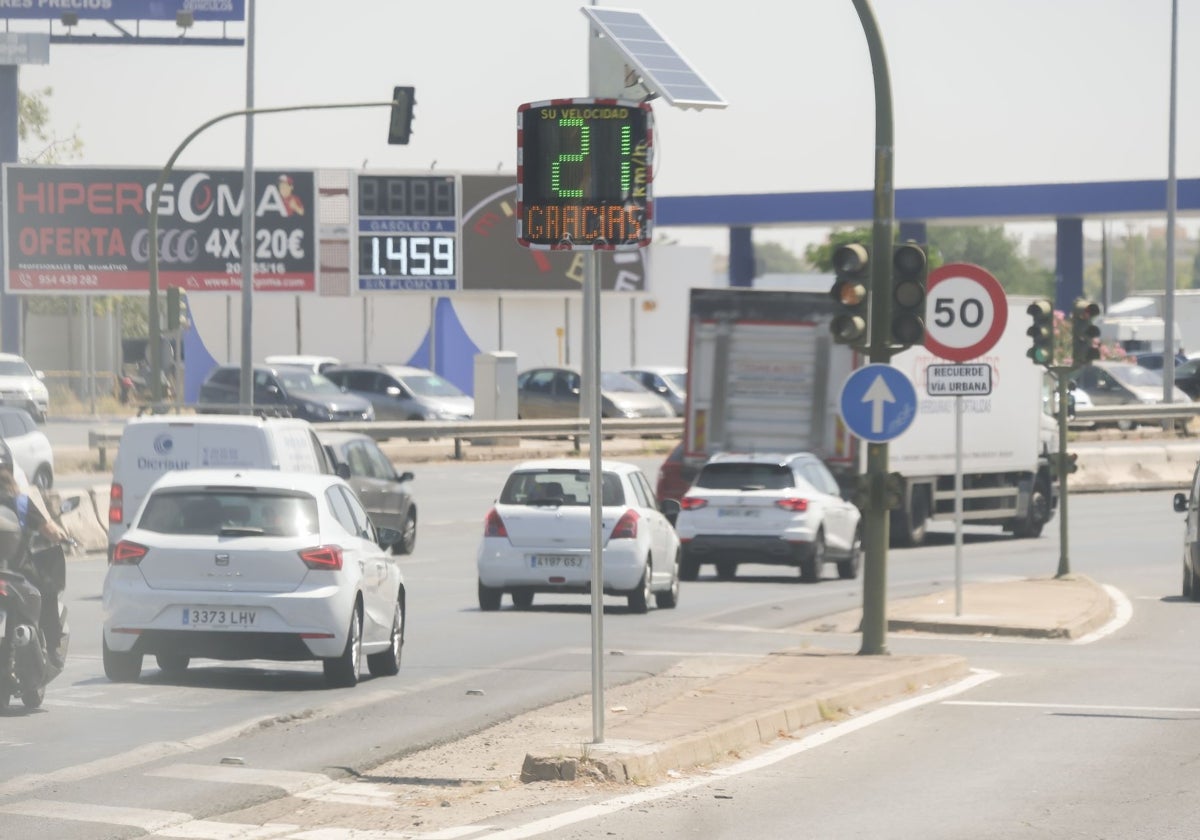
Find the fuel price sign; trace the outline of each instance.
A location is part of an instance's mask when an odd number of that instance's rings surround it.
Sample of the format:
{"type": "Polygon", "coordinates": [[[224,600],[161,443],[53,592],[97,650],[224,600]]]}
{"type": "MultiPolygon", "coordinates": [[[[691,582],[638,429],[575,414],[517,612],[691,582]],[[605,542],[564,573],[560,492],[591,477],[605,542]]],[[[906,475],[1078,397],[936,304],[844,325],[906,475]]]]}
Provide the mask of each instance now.
{"type": "Polygon", "coordinates": [[[576,98],[524,104],[518,108],[518,151],[517,242],[525,247],[568,250],[632,249],[647,245],[651,237],[652,208],[651,189],[652,140],[652,113],[649,104],[605,98],[576,98]]]}
{"type": "Polygon", "coordinates": [[[445,291],[458,289],[458,200],[457,175],[375,175],[359,174],[357,179],[358,231],[358,287],[360,291],[391,291],[396,290],[445,291]]]}

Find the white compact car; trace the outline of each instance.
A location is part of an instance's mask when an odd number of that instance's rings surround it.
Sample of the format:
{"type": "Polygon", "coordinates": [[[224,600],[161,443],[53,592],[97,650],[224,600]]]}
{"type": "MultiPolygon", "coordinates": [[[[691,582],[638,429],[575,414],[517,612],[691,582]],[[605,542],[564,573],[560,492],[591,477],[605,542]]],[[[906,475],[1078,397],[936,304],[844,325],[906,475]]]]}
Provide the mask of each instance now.
{"type": "Polygon", "coordinates": [[[693,484],[681,500],[682,509],[676,522],[684,553],[681,573],[684,580],[695,580],[703,563],[714,563],[719,579],[734,579],[739,562],[748,562],[799,566],[801,579],[812,583],[820,579],[825,562],[836,561],[839,578],[856,579],[862,556],[859,509],[840,496],[838,484],[820,459],[810,453],[749,455],[725,453],[714,456],[702,467],[693,484]]]}
{"type": "Polygon", "coordinates": [[[103,588],[103,666],[111,681],[138,680],[144,655],[156,655],[158,667],[169,675],[182,673],[194,657],[228,660],[322,660],[327,684],[346,687],[356,685],[364,655],[371,675],[386,676],[398,673],[405,630],[406,585],[389,547],[401,534],[387,529],[376,530],[349,485],[338,476],[261,470],[178,470],[164,474],[151,488],[132,525],[113,549],[103,588]]]}
{"type": "Polygon", "coordinates": [[[14,406],[25,409],[38,423],[45,423],[48,414],[49,396],[42,371],[34,371],[20,355],[0,353],[0,405],[14,406]]]}
{"type": "MultiPolygon", "coordinates": [[[[477,556],[479,607],[486,612],[499,609],[504,592],[510,593],[516,608],[529,609],[536,593],[589,593],[592,589],[590,464],[587,459],[551,459],[523,463],[512,470],[494,507],[488,512],[477,556]]],[[[657,504],[651,486],[642,471],[630,463],[605,461],[602,476],[602,553],[604,594],[626,596],[630,611],[645,614],[652,597],[658,607],[673,608],[678,603],[680,545],[671,521],[678,512],[678,503],[669,499],[657,504]]]]}
{"type": "Polygon", "coordinates": [[[54,456],[52,447],[46,434],[36,427],[34,419],[23,409],[0,406],[0,436],[7,445],[16,464],[23,470],[29,481],[45,493],[53,486],[54,474],[54,456]]]}

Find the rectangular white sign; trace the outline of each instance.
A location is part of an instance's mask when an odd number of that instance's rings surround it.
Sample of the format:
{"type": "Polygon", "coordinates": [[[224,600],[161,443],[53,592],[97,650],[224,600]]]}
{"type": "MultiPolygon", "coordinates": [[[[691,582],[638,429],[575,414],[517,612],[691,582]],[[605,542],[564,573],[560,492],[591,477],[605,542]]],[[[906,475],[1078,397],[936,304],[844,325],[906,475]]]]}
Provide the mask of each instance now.
{"type": "Polygon", "coordinates": [[[991,364],[971,363],[961,364],[932,364],[927,367],[926,374],[927,393],[931,396],[986,396],[992,393],[992,369],[991,364]]]}

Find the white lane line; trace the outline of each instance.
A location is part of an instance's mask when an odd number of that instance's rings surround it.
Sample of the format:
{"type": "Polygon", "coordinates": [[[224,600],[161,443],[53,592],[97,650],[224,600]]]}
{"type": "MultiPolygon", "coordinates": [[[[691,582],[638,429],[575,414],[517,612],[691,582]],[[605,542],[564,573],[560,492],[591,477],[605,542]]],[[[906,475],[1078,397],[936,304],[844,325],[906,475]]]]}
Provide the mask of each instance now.
{"type": "Polygon", "coordinates": [[[1114,616],[1110,621],[1095,631],[1072,641],[1071,644],[1089,644],[1105,637],[1124,627],[1131,620],[1133,612],[1131,603],[1121,590],[1106,584],[1103,587],[1114,604],[1114,616]]]}
{"type": "Polygon", "coordinates": [[[269,823],[259,826],[247,824],[227,823],[205,820],[194,820],[184,824],[164,829],[149,836],[155,837],[176,838],[183,840],[271,840],[288,837],[302,828],[298,825],[269,823]]]}
{"type": "Polygon", "coordinates": [[[422,836],[409,833],[360,829],[330,828],[311,830],[288,835],[288,840],[411,840],[422,836]]]}
{"type": "Polygon", "coordinates": [[[493,829],[493,826],[487,825],[472,825],[466,826],[454,827],[432,832],[416,835],[417,840],[456,840],[476,833],[489,832],[493,829]]]}
{"type": "Polygon", "coordinates": [[[193,821],[192,815],[182,812],[33,799],[0,806],[0,813],[83,822],[113,824],[134,827],[147,832],[152,832],[193,821]]]}
{"type": "Polygon", "coordinates": [[[1177,707],[1127,706],[1059,703],[1010,702],[1000,701],[946,701],[945,705],[952,705],[986,707],[1048,709],[1054,710],[1065,709],[1086,711],[1156,713],[1200,714],[1200,708],[1177,707]]]}
{"type": "Polygon", "coordinates": [[[871,711],[853,719],[831,725],[803,738],[744,761],[699,777],[672,782],[652,789],[618,797],[506,830],[489,832],[487,840],[515,840],[558,831],[575,824],[672,796],[727,778],[758,770],[820,746],[874,724],[927,704],[939,702],[975,687],[998,676],[997,672],[975,671],[971,675],[949,686],[871,711]]]}
{"type": "Polygon", "coordinates": [[[228,784],[255,785],[279,788],[289,794],[296,794],[302,791],[329,784],[331,780],[325,774],[297,771],[277,770],[230,765],[211,765],[175,764],[147,772],[148,776],[228,784]]]}

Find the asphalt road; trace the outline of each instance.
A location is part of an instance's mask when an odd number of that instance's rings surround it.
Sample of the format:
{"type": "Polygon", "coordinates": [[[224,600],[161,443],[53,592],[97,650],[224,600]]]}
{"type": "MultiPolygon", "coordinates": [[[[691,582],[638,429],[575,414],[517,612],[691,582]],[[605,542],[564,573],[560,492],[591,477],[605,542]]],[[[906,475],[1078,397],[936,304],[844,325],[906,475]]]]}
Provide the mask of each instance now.
{"type": "MultiPolygon", "coordinates": [[[[280,795],[275,785],[228,785],[195,771],[253,755],[254,767],[337,778],[429,744],[443,742],[555,699],[589,692],[591,626],[585,596],[540,597],[530,612],[479,613],[475,600],[474,554],[482,520],[510,464],[469,462],[416,465],[421,521],[417,551],[403,562],[410,593],[409,633],[400,676],[365,680],[355,689],[327,690],[317,664],[200,662],[180,681],[165,680],[148,659],[141,684],[113,686],[103,676],[99,655],[99,597],[104,569],[101,558],[71,562],[69,592],[73,638],[68,671],[50,687],[43,712],[0,719],[0,833],[5,837],[111,838],[141,836],[161,811],[212,817],[280,795]]],[[[716,790],[685,792],[656,804],[573,824],[577,836],[694,836],[698,825],[706,837],[794,836],[796,813],[778,803],[798,803],[814,836],[963,836],[988,797],[998,798],[1019,820],[984,836],[1016,836],[1047,817],[1046,803],[1057,796],[1096,822],[1129,827],[1132,812],[1145,819],[1149,806],[1128,810],[1132,791],[1188,824],[1192,808],[1180,765],[1200,713],[1194,635],[1200,612],[1176,598],[1182,521],[1171,511],[1170,492],[1081,496],[1071,504],[1071,569],[1126,590],[1137,610],[1128,631],[1089,647],[889,637],[892,652],[965,652],[973,664],[1002,674],[961,699],[1025,705],[932,706],[848,735],[845,741],[727,781],[739,786],[732,800],[716,790]],[[929,811],[935,799],[949,816],[930,831],[929,811]]],[[[861,604],[861,583],[828,578],[816,586],[803,586],[777,567],[750,567],[733,583],[708,577],[684,586],[679,608],[631,616],[620,599],[608,599],[604,624],[607,678],[619,682],[660,671],[682,658],[702,653],[753,655],[806,643],[795,624],[861,604]]],[[[1056,526],[1039,540],[1014,541],[994,529],[968,529],[964,562],[968,580],[1054,575],[1060,557],[1056,526]]],[[[942,529],[925,548],[890,552],[889,585],[894,598],[953,586],[953,535],[942,529]]],[[[819,641],[856,650],[857,635],[819,641]]],[[[652,473],[658,458],[640,461],[652,473]]]]}

